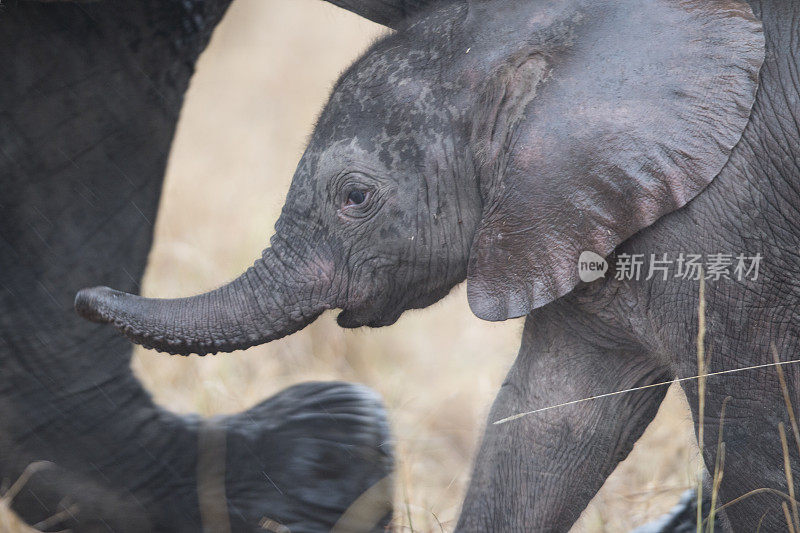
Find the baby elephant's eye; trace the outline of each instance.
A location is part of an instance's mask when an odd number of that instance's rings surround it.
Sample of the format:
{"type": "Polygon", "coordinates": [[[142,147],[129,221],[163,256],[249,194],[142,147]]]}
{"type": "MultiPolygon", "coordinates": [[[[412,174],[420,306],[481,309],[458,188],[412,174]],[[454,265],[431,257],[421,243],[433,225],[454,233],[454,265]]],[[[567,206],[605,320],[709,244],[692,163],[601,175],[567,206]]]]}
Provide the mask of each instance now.
{"type": "Polygon", "coordinates": [[[361,190],[353,190],[348,194],[346,205],[350,206],[362,204],[366,199],[366,192],[361,190]]]}

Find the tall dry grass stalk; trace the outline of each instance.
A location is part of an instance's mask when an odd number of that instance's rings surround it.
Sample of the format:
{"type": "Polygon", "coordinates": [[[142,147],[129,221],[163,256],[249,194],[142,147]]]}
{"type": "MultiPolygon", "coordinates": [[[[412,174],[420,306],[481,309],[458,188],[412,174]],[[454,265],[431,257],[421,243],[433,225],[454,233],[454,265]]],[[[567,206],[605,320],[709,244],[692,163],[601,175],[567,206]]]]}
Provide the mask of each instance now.
{"type": "MultiPolygon", "coordinates": [[[[706,369],[705,346],[705,335],[706,331],[705,316],[705,281],[703,272],[701,268],[700,275],[699,300],[698,307],[698,326],[697,347],[698,383],[698,445],[701,457],[703,456],[704,438],[705,394],[706,369]]],[[[696,527],[697,533],[702,533],[703,487],[703,476],[701,471],[697,484],[697,504],[696,527]]]]}
{"type": "Polygon", "coordinates": [[[717,453],[716,453],[714,474],[712,480],[712,492],[709,513],[707,520],[707,532],[714,533],[716,513],[716,507],[719,489],[724,473],[725,448],[725,444],[723,440],[723,435],[726,405],[731,398],[729,395],[723,402],[721,409],[718,431],[717,453]]]}

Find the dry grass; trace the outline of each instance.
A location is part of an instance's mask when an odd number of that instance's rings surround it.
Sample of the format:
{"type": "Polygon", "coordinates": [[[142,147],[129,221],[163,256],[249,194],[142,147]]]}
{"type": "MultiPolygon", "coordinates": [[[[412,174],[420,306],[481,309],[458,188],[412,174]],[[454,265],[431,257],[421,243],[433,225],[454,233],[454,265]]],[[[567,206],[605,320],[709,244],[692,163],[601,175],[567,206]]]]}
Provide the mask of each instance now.
{"type": "MultiPolygon", "coordinates": [[[[338,74],[383,30],[318,0],[237,0],[202,58],[184,109],[171,159],[156,231],[157,236],[143,290],[145,294],[163,296],[187,295],[219,285],[250,265],[267,243],[290,180],[314,120],[338,74]]],[[[281,341],[230,355],[180,358],[137,349],[133,368],[160,404],[177,411],[208,414],[237,412],[292,384],[309,379],[342,379],[363,382],[381,392],[389,409],[398,452],[398,529],[421,531],[453,530],[469,474],[470,464],[491,401],[515,355],[521,330],[520,321],[492,324],[477,320],[469,311],[462,287],[443,302],[427,310],[408,313],[394,326],[379,330],[345,331],[337,327],[330,313],[303,331],[281,341]]],[[[626,462],[610,478],[574,530],[590,532],[625,531],[665,512],[696,479],[697,465],[688,407],[673,389],[662,410],[626,462]]],[[[0,510],[0,531],[23,531],[3,521],[14,520],[0,510]]]]}

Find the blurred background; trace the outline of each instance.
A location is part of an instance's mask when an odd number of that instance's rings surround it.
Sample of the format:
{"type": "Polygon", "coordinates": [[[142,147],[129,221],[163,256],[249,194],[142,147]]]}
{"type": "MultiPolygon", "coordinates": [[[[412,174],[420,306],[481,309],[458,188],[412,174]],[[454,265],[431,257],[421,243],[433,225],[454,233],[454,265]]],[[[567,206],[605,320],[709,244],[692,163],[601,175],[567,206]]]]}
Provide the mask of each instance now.
{"type": "MultiPolygon", "coordinates": [[[[249,266],[267,244],[291,178],[318,113],[337,77],[384,29],[319,0],[235,0],[200,61],[187,98],[173,147],[157,224],[155,242],[142,292],[147,296],[174,297],[205,291],[228,281],[249,266]]],[[[279,341],[233,354],[183,358],[137,348],[133,368],[158,402],[171,410],[209,415],[241,411],[286,387],[302,381],[336,379],[362,382],[380,392],[388,408],[397,454],[397,485],[395,531],[450,531],[454,528],[475,452],[491,402],[517,351],[522,325],[520,319],[496,324],[480,321],[470,313],[463,285],[440,303],[425,310],[406,313],[395,326],[381,329],[343,330],[335,324],[333,313],[326,314],[305,330],[279,341]]],[[[626,461],[613,474],[574,529],[587,532],[627,531],[669,510],[696,478],[699,469],[688,408],[678,389],[671,390],[657,418],[626,461]]]]}

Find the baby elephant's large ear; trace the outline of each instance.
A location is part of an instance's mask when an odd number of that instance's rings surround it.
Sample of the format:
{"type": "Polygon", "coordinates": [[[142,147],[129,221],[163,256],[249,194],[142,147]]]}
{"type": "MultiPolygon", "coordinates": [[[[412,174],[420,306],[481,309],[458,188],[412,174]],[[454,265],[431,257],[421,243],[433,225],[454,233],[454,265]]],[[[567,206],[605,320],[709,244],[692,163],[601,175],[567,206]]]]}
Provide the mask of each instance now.
{"type": "Polygon", "coordinates": [[[481,160],[482,218],[473,243],[468,270],[468,298],[476,316],[492,321],[521,316],[571,291],[578,282],[578,258],[584,250],[606,256],[625,240],[664,215],[683,206],[704,189],[723,168],[748,123],[764,55],[762,28],[746,3],[735,0],[566,0],[557,10],[549,3],[552,12],[531,14],[529,21],[542,21],[541,33],[528,41],[540,43],[511,57],[495,72],[475,115],[482,124],[473,131],[481,160]]]}

